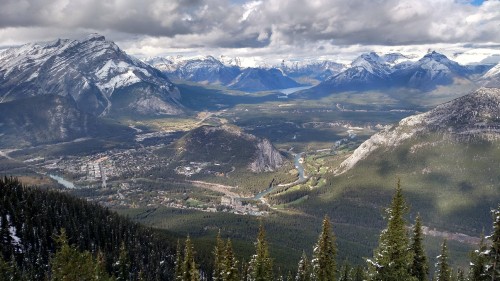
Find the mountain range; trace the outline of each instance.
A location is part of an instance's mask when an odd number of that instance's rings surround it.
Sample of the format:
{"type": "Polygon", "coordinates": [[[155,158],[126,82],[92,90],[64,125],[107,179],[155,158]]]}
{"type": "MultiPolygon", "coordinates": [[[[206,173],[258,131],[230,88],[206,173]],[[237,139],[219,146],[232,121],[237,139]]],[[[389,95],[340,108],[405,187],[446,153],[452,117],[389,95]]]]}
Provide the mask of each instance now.
{"type": "Polygon", "coordinates": [[[491,81],[491,77],[482,77],[494,65],[483,65],[463,66],[441,54],[433,51],[416,61],[406,60],[404,56],[400,54],[392,54],[380,56],[374,52],[363,54],[354,60],[348,68],[341,72],[330,77],[318,85],[310,89],[309,92],[325,92],[329,93],[347,90],[353,91],[372,90],[394,88],[405,88],[416,89],[422,91],[427,91],[432,90],[441,85],[449,85],[458,80],[465,80],[470,83],[485,84],[484,80],[491,81]]]}
{"type": "Polygon", "coordinates": [[[252,92],[290,88],[301,86],[298,82],[287,76],[285,72],[277,68],[241,68],[237,59],[230,59],[223,57],[219,60],[212,56],[198,57],[191,59],[181,57],[151,58],[146,60],[146,62],[161,70],[170,77],[175,79],[196,82],[206,84],[224,85],[229,89],[252,92]]]}

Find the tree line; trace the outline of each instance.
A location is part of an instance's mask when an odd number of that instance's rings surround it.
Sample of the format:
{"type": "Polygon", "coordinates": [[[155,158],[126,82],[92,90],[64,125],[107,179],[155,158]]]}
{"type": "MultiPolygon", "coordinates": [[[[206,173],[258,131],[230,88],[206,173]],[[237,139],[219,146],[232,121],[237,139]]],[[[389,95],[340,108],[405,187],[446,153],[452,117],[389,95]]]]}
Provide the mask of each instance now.
{"type": "Polygon", "coordinates": [[[287,281],[419,281],[500,281],[500,206],[494,213],[493,234],[487,238],[482,238],[477,250],[470,253],[470,266],[467,270],[460,268],[454,269],[450,266],[446,239],[442,242],[441,251],[432,273],[423,243],[424,237],[421,217],[417,216],[410,232],[409,225],[405,219],[408,209],[399,180],[389,208],[386,211],[387,227],[380,233],[378,246],[374,251],[373,257],[367,260],[366,267],[358,266],[352,267],[348,263],[338,266],[336,261],[337,253],[335,238],[329,218],[325,216],[322,225],[322,230],[314,247],[312,258],[308,258],[304,251],[298,264],[296,272],[278,273],[273,268],[273,261],[269,254],[269,249],[265,236],[264,228],[261,222],[255,244],[255,254],[250,257],[249,262],[239,261],[234,256],[230,238],[224,243],[219,232],[213,252],[214,268],[210,275],[199,270],[194,258],[194,247],[189,237],[185,241],[184,252],[178,241],[175,266],[175,281],[194,281],[203,280],[224,281],[268,281],[272,280],[287,281]]]}
{"type": "Polygon", "coordinates": [[[475,251],[470,254],[470,267],[454,269],[450,266],[446,239],[442,243],[441,252],[432,271],[423,244],[422,220],[417,216],[412,227],[405,219],[408,209],[399,181],[389,207],[386,211],[386,226],[380,234],[378,246],[365,266],[338,265],[336,239],[330,219],[325,216],[320,234],[309,258],[304,251],[294,272],[281,272],[274,267],[262,220],[260,225],[255,243],[255,252],[247,261],[236,259],[230,239],[224,240],[219,230],[212,253],[213,267],[197,263],[194,244],[189,235],[182,244],[177,238],[177,246],[173,249],[173,237],[165,237],[154,231],[131,222],[103,208],[69,196],[63,193],[24,187],[15,179],[5,178],[0,180],[0,280],[164,280],[187,281],[209,280],[218,281],[265,281],[269,280],[290,281],[398,281],[402,280],[415,281],[433,280],[440,281],[500,281],[500,207],[492,213],[494,218],[492,235],[483,238],[475,251]]]}
{"type": "Polygon", "coordinates": [[[127,272],[128,278],[119,280],[139,280],[139,276],[145,280],[170,280],[173,275],[176,236],[166,232],[145,227],[93,203],[82,200],[61,192],[23,186],[16,178],[0,178],[0,281],[7,280],[95,280],[93,279],[57,279],[54,270],[66,262],[70,264],[85,264],[89,266],[75,267],[73,271],[84,276],[85,269],[95,268],[97,263],[110,277],[120,277],[119,270],[127,272]],[[127,260],[126,267],[124,265],[123,260],[127,260]]]}

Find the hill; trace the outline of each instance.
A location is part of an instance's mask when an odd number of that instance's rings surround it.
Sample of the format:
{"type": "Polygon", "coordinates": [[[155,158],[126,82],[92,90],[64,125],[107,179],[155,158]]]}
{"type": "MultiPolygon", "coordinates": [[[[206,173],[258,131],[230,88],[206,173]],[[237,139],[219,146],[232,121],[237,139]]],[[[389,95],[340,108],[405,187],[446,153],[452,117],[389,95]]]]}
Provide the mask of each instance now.
{"type": "Polygon", "coordinates": [[[173,273],[173,261],[174,247],[173,237],[165,231],[158,231],[138,225],[100,206],[70,196],[60,192],[40,189],[24,186],[15,179],[3,178],[0,182],[0,232],[2,236],[0,242],[1,256],[5,260],[13,261],[29,280],[43,280],[50,269],[49,264],[49,259],[56,249],[55,238],[61,229],[65,229],[69,239],[69,243],[76,246],[79,250],[86,250],[97,256],[99,251],[103,256],[107,271],[113,273],[114,265],[119,259],[121,243],[125,246],[130,264],[128,271],[132,280],[137,280],[140,272],[146,280],[171,280],[173,273]]]}
{"type": "Polygon", "coordinates": [[[220,167],[219,169],[227,168],[232,169],[247,169],[253,172],[257,172],[274,171],[283,165],[285,159],[275,147],[266,139],[261,139],[253,135],[244,132],[236,126],[224,125],[218,127],[205,125],[197,128],[189,132],[175,144],[176,153],[175,158],[179,161],[187,163],[192,162],[204,162],[214,166],[220,167]]]}

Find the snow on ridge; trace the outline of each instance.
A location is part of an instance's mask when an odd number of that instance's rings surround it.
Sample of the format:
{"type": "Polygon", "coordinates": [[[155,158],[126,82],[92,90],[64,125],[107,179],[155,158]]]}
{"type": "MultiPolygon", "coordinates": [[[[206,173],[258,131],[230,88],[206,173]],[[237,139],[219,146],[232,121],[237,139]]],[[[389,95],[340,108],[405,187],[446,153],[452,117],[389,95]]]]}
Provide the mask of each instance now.
{"type": "Polygon", "coordinates": [[[426,118],[429,113],[424,113],[415,115],[402,119],[398,124],[384,130],[375,134],[366,141],[361,144],[353,153],[352,155],[342,162],[340,166],[334,171],[334,174],[339,175],[347,171],[356,165],[360,161],[364,159],[374,151],[380,147],[385,146],[394,147],[398,145],[403,141],[412,137],[418,132],[422,130],[424,124],[426,124],[426,118]]]}
{"type": "Polygon", "coordinates": [[[354,151],[352,155],[342,162],[338,168],[333,173],[339,175],[354,167],[358,162],[366,158],[374,151],[381,147],[396,147],[403,141],[408,139],[414,136],[418,133],[433,129],[439,128],[439,130],[460,136],[475,135],[479,135],[489,140],[500,140],[500,126],[496,122],[488,125],[481,120],[499,116],[491,116],[492,114],[498,114],[500,107],[500,89],[496,88],[480,88],[472,93],[449,102],[440,105],[428,112],[410,116],[401,120],[398,124],[375,134],[371,138],[364,142],[354,151]],[[463,123],[466,127],[453,127],[458,123],[463,123]],[[457,123],[457,118],[461,121],[457,123]]]}

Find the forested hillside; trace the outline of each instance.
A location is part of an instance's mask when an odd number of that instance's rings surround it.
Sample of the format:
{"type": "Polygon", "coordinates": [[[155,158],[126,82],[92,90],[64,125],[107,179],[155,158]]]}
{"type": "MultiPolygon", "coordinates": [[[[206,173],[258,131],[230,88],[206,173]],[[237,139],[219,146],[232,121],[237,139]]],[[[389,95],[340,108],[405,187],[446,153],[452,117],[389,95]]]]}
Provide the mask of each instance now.
{"type": "Polygon", "coordinates": [[[82,261],[91,259],[101,266],[108,276],[128,276],[128,280],[136,280],[140,277],[145,280],[172,280],[175,245],[174,238],[167,233],[144,227],[95,204],[89,203],[81,199],[77,199],[61,192],[46,190],[23,186],[17,179],[5,178],[0,180],[0,246],[1,251],[0,262],[0,271],[9,272],[16,279],[3,279],[0,275],[0,280],[43,280],[55,273],[57,258],[64,257],[63,264],[70,264],[75,261],[83,272],[82,261]],[[77,253],[71,256],[71,252],[77,253]]]}

